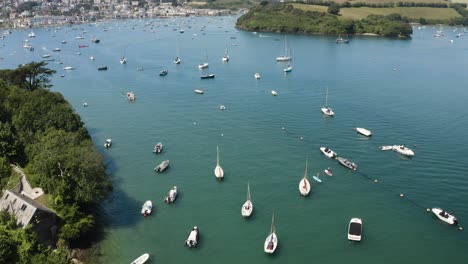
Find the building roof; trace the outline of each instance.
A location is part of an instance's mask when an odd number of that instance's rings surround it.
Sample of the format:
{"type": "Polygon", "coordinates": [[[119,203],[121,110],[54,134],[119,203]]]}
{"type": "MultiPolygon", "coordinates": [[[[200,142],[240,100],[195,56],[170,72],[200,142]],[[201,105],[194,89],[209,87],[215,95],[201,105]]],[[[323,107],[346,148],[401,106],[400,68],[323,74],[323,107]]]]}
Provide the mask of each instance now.
{"type": "Polygon", "coordinates": [[[15,216],[18,225],[25,227],[30,224],[33,217],[37,212],[43,212],[49,214],[57,214],[47,207],[40,203],[26,196],[20,194],[11,190],[5,190],[0,200],[0,210],[4,210],[15,216]]]}

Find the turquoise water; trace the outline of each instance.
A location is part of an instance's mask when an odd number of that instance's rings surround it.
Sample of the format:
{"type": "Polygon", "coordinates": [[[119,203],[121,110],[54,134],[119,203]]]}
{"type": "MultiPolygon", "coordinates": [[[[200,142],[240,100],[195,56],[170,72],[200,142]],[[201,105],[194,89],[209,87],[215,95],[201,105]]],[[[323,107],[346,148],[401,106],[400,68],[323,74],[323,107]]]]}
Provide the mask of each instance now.
{"type": "Polygon", "coordinates": [[[151,263],[329,263],[438,263],[445,261],[464,263],[468,257],[468,233],[447,225],[425,210],[429,207],[439,207],[455,212],[463,227],[468,217],[468,170],[466,166],[468,118],[467,36],[454,37],[462,29],[445,28],[446,37],[437,39],[432,36],[437,28],[414,29],[413,39],[405,40],[371,37],[353,37],[348,45],[335,45],[335,36],[287,36],[293,59],[293,72],[283,74],[284,63],[276,63],[274,59],[284,52],[283,35],[239,32],[234,28],[235,17],[212,17],[157,20],[116,21],[92,26],[65,27],[55,32],[53,28],[35,30],[37,38],[30,40],[35,52],[27,51],[21,46],[29,31],[15,31],[1,42],[1,68],[13,67],[49,53],[64,64],[49,63],[59,73],[53,78],[54,90],[61,92],[81,116],[96,145],[105,155],[115,186],[112,197],[100,207],[107,226],[96,263],[128,263],[145,252],[151,254],[151,263]],[[329,166],[333,169],[333,177],[322,176],[321,185],[311,179],[312,189],[310,197],[301,197],[297,188],[308,156],[310,177],[329,166]],[[327,146],[359,165],[358,172],[352,172],[320,154],[320,146],[327,146]],[[363,218],[363,241],[357,245],[346,240],[348,221],[353,217],[363,218]],[[279,244],[273,256],[263,253],[263,243],[269,232],[272,213],[274,213],[279,244]],[[408,144],[417,154],[412,158],[378,150],[379,145],[408,144]],[[183,248],[184,241],[193,225],[200,226],[201,244],[195,249],[183,248]],[[250,220],[242,219],[240,212],[246,196],[247,180],[250,184],[254,212],[250,220]],[[212,174],[216,163],[216,144],[220,149],[220,160],[225,172],[225,180],[219,183],[212,174]],[[324,105],[326,86],[329,90],[328,102],[337,114],[332,118],[324,117],[319,110],[324,105]],[[179,197],[173,205],[163,204],[164,197],[174,184],[179,187],[179,197]],[[139,213],[142,203],[151,199],[156,209],[151,216],[144,218],[139,213]],[[216,73],[215,80],[199,80],[202,74],[197,65],[206,60],[211,64],[203,73],[216,73]],[[165,159],[170,159],[171,167],[162,174],[153,173],[153,167],[165,159]],[[373,138],[366,138],[353,131],[353,127],[365,127],[373,132],[373,138]],[[162,156],[152,155],[152,147],[160,140],[165,146],[162,156]],[[125,93],[132,90],[138,99],[133,103],[128,103],[125,93]],[[220,59],[227,47],[231,60],[224,65],[220,59]],[[102,146],[106,138],[112,138],[114,145],[107,151],[102,146]],[[177,66],[171,62],[179,53],[183,63],[177,66]],[[164,67],[170,71],[164,78],[157,75],[164,67]],[[124,53],[128,61],[126,65],[119,64],[119,59],[124,53]],[[63,66],[74,66],[75,71],[63,72],[63,66]],[[205,95],[195,95],[193,89],[204,89],[205,95]],[[92,37],[100,38],[101,44],[89,43],[92,37]],[[96,68],[107,65],[108,72],[98,72],[96,68]],[[260,81],[253,78],[254,72],[262,73],[260,81]],[[87,48],[78,49],[78,44],[90,44],[87,48]],[[271,90],[276,90],[279,96],[271,97],[271,90]],[[218,110],[221,103],[227,107],[225,111],[218,110]],[[85,36],[84,40],[74,40],[79,35],[85,36]],[[62,52],[51,52],[61,46],[62,52]],[[81,107],[85,101],[90,107],[81,107]]]}

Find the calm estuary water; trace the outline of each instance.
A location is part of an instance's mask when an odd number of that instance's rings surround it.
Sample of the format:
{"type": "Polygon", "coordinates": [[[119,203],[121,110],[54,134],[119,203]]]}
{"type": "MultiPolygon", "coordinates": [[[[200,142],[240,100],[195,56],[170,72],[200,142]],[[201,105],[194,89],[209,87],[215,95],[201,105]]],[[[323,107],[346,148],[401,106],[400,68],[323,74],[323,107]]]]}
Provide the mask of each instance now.
{"type": "Polygon", "coordinates": [[[96,263],[129,263],[144,252],[151,255],[150,263],[365,263],[465,263],[468,258],[468,232],[447,225],[425,210],[430,207],[441,207],[456,214],[462,226],[468,226],[468,170],[467,166],[468,98],[468,35],[454,38],[463,29],[445,28],[445,37],[434,39],[435,27],[414,28],[413,39],[407,40],[372,37],[352,37],[350,44],[335,45],[336,36],[288,36],[288,44],[291,49],[293,71],[287,75],[282,71],[286,64],[275,62],[275,57],[284,54],[284,36],[269,33],[259,34],[237,31],[234,27],[236,17],[116,21],[88,26],[41,29],[35,30],[36,38],[28,40],[36,49],[29,52],[21,46],[30,30],[16,30],[0,42],[0,68],[11,68],[50,53],[55,60],[48,65],[59,72],[54,77],[52,90],[62,93],[81,116],[96,145],[104,154],[116,187],[110,199],[99,208],[107,225],[96,263]],[[310,177],[330,166],[334,172],[332,177],[322,176],[322,184],[311,180],[312,190],[308,198],[301,197],[297,188],[308,156],[310,177]],[[320,146],[327,146],[359,165],[358,172],[352,172],[320,154],[320,146]],[[279,245],[273,256],[263,253],[263,243],[269,232],[272,212],[275,216],[279,245]],[[346,239],[348,222],[353,217],[363,218],[363,239],[361,243],[351,243],[346,239]],[[414,158],[406,158],[393,152],[379,151],[379,145],[406,144],[416,152],[414,158]],[[184,248],[184,241],[193,225],[200,226],[201,244],[195,249],[184,248]],[[255,209],[249,220],[241,218],[241,206],[245,200],[248,180],[255,209]],[[219,183],[214,176],[217,144],[220,149],[220,160],[225,172],[225,180],[219,183]],[[173,205],[163,204],[164,196],[174,184],[179,187],[179,197],[173,205]],[[327,86],[329,90],[328,102],[337,114],[331,119],[321,114],[327,86]],[[144,218],[140,215],[141,204],[151,199],[156,208],[151,216],[144,218]],[[171,159],[170,169],[161,174],[154,173],[152,168],[165,159],[171,159]],[[373,132],[373,138],[366,138],[354,132],[353,127],[365,127],[373,132]],[[165,147],[161,156],[152,154],[153,146],[161,140],[165,147]],[[106,138],[112,138],[114,144],[108,151],[102,147],[106,138]],[[130,104],[125,95],[132,90],[138,99],[130,104]],[[196,66],[206,60],[211,64],[202,73],[196,66]],[[231,58],[228,64],[220,61],[226,48],[231,58]],[[215,73],[216,79],[200,80],[200,75],[215,73]],[[176,66],[172,61],[178,54],[183,62],[176,66]],[[157,76],[161,69],[169,69],[166,77],[157,76]],[[119,57],[127,56],[127,65],[119,64],[119,57]],[[195,95],[193,89],[204,89],[205,95],[195,95]],[[100,44],[90,43],[92,36],[101,39],[100,44]],[[65,66],[75,67],[74,71],[62,71],[65,66]],[[108,71],[96,71],[100,66],[108,66],[108,71]],[[255,71],[261,74],[260,81],[253,78],[255,71]],[[271,96],[271,89],[279,92],[277,97],[271,96]],[[226,111],[219,110],[220,105],[226,105],[226,111]],[[85,48],[77,48],[81,44],[90,45],[85,48]]]}

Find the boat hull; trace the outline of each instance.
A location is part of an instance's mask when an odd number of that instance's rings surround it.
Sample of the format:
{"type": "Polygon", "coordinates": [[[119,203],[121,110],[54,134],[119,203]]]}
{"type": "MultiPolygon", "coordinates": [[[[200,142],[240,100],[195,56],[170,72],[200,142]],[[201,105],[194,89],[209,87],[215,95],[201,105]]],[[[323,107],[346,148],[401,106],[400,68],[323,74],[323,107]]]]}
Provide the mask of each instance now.
{"type": "Polygon", "coordinates": [[[355,171],[357,170],[357,165],[355,163],[351,162],[344,158],[338,157],[337,159],[340,164],[349,169],[355,171]]]}
{"type": "Polygon", "coordinates": [[[146,262],[149,258],[149,254],[147,253],[146,253],[142,255],[133,261],[131,264],[142,264],[146,262]]]}
{"type": "Polygon", "coordinates": [[[245,217],[250,217],[253,211],[253,205],[251,201],[249,200],[247,200],[243,205],[241,211],[242,216],[245,217]]]}
{"type": "Polygon", "coordinates": [[[368,130],[364,128],[360,128],[358,127],[354,129],[358,132],[358,133],[367,137],[373,136],[372,135],[371,131],[368,130]]]}
{"type": "Polygon", "coordinates": [[[452,215],[448,213],[440,208],[432,208],[431,211],[441,220],[446,223],[450,225],[458,225],[458,221],[455,216],[452,215]]]}
{"type": "Polygon", "coordinates": [[[305,178],[303,178],[300,182],[298,187],[301,195],[306,196],[310,193],[311,188],[310,182],[305,178]]]}
{"type": "Polygon", "coordinates": [[[348,240],[360,242],[358,241],[361,241],[362,233],[362,220],[359,218],[352,218],[350,221],[348,229],[348,240]]]}
{"type": "Polygon", "coordinates": [[[332,109],[327,107],[322,107],[324,108],[321,108],[322,113],[328,116],[334,116],[334,113],[332,109]]]}
{"type": "Polygon", "coordinates": [[[220,180],[224,178],[224,172],[221,166],[216,166],[214,172],[216,178],[220,179],[220,180]]]}
{"type": "Polygon", "coordinates": [[[276,235],[276,233],[272,232],[266,239],[264,245],[264,251],[269,254],[270,254],[274,253],[277,247],[278,243],[278,239],[276,235]]]}
{"type": "Polygon", "coordinates": [[[320,151],[326,156],[329,158],[335,159],[337,155],[334,151],[328,148],[324,147],[320,147],[320,151]]]}

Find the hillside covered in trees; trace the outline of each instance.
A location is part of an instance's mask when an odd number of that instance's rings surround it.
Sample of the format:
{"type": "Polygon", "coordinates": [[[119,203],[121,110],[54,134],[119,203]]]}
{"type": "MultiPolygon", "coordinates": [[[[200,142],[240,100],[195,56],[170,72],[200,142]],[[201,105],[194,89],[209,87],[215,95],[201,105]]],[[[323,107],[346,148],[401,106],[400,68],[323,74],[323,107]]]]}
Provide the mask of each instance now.
{"type": "Polygon", "coordinates": [[[8,189],[19,182],[19,178],[10,168],[10,164],[18,164],[24,168],[33,186],[42,188],[47,194],[41,202],[56,212],[59,218],[57,250],[46,248],[39,243],[34,233],[27,228],[17,228],[14,219],[5,212],[0,212],[0,263],[68,263],[69,249],[95,229],[95,218],[92,212],[95,205],[103,200],[112,189],[110,177],[106,174],[102,156],[95,148],[91,139],[80,118],[60,93],[51,92],[47,89],[51,87],[49,78],[56,72],[48,69],[46,62],[33,62],[11,70],[0,70],[0,189],[8,189]]]}
{"type": "Polygon", "coordinates": [[[397,37],[395,36],[406,37],[412,35],[412,28],[399,14],[392,14],[387,16],[371,15],[364,19],[359,20],[341,19],[336,15],[339,10],[333,10],[333,6],[330,6],[329,13],[313,11],[306,11],[294,8],[291,4],[278,4],[263,2],[239,18],[236,25],[239,29],[254,31],[276,32],[306,34],[374,34],[384,36],[397,37]]]}

